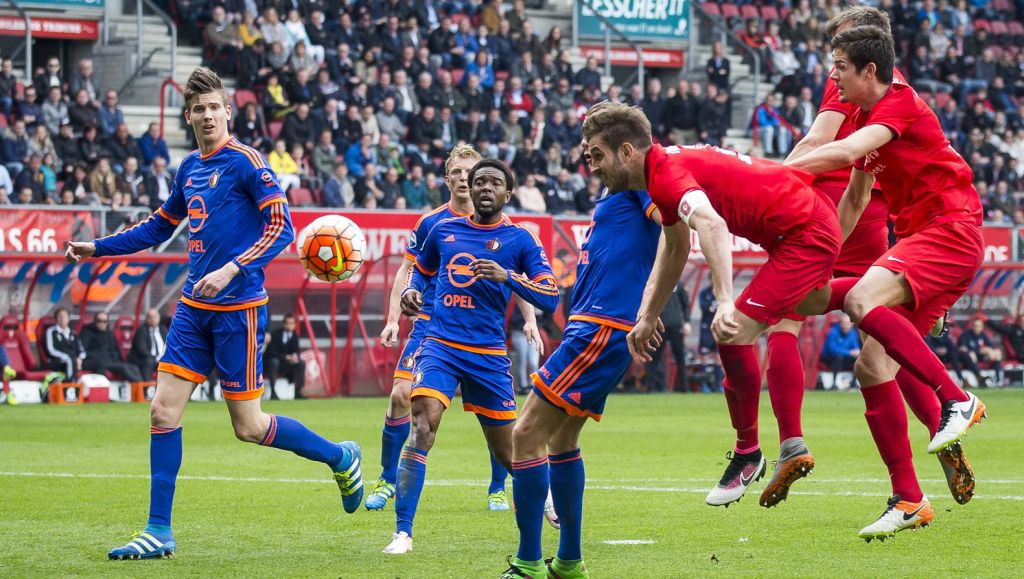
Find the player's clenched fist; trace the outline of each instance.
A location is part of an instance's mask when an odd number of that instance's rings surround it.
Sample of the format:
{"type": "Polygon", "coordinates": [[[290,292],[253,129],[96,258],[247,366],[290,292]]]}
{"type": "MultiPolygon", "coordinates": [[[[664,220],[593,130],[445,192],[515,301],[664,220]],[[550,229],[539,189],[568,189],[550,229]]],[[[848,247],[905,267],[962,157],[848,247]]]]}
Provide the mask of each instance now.
{"type": "Polygon", "coordinates": [[[642,363],[650,362],[652,358],[650,354],[657,350],[661,343],[662,339],[661,333],[665,330],[660,318],[653,322],[645,318],[639,320],[627,336],[627,344],[631,355],[636,363],[642,363]]]}
{"type": "Polygon", "coordinates": [[[508,278],[508,271],[503,267],[497,263],[491,260],[481,259],[477,259],[470,263],[469,267],[476,279],[486,279],[500,283],[504,283],[508,278]]]}
{"type": "Polygon", "coordinates": [[[417,290],[410,288],[405,291],[401,297],[401,306],[403,313],[408,316],[416,316],[420,311],[423,303],[422,294],[417,290]]]}
{"type": "Polygon", "coordinates": [[[230,261],[222,267],[208,274],[199,280],[195,285],[193,289],[193,297],[206,298],[214,298],[240,271],[237,265],[230,261]]]}
{"type": "Polygon", "coordinates": [[[397,322],[387,322],[380,335],[380,342],[383,347],[392,347],[397,342],[399,334],[399,326],[397,322]]]}
{"type": "Polygon", "coordinates": [[[739,325],[734,316],[735,312],[735,308],[733,302],[719,302],[716,312],[711,325],[711,329],[716,342],[721,343],[727,343],[736,336],[739,330],[739,325]]]}
{"type": "Polygon", "coordinates": [[[96,252],[96,245],[92,242],[79,242],[67,241],[66,246],[65,260],[69,263],[77,264],[83,259],[93,256],[96,252]]]}

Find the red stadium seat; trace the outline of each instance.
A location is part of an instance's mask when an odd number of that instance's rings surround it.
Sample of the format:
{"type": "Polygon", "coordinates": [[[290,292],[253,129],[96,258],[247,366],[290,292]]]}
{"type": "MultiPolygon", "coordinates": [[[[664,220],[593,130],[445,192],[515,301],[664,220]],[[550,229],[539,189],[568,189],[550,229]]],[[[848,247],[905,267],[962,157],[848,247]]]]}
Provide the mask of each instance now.
{"type": "Polygon", "coordinates": [[[935,104],[937,110],[941,110],[947,105],[950,100],[952,100],[952,97],[949,93],[939,92],[934,95],[935,97],[935,104]]]}
{"type": "Polygon", "coordinates": [[[465,69],[457,68],[450,71],[452,79],[452,84],[456,86],[460,86],[462,81],[465,74],[465,69]]]}
{"type": "Polygon", "coordinates": [[[0,129],[6,129],[8,126],[8,121],[6,116],[1,114],[0,115],[0,129]]]}
{"type": "Polygon", "coordinates": [[[312,191],[310,189],[303,187],[292,187],[288,192],[288,196],[290,199],[290,204],[294,206],[312,206],[316,205],[312,191]]]}
{"type": "Polygon", "coordinates": [[[781,20],[780,12],[773,6],[767,5],[761,7],[760,13],[761,17],[764,21],[781,20]]]}
{"type": "Polygon", "coordinates": [[[48,372],[47,370],[35,370],[36,360],[32,353],[30,341],[27,334],[21,329],[19,320],[14,315],[9,315],[0,320],[0,347],[5,348],[11,366],[17,373],[17,378],[28,380],[42,380],[48,372]]]}
{"type": "Polygon", "coordinates": [[[1009,33],[1013,36],[1019,38],[1024,37],[1024,24],[1017,20],[1012,20],[1007,23],[1009,33]]]}
{"type": "Polygon", "coordinates": [[[131,348],[133,338],[135,330],[135,323],[132,318],[122,317],[117,319],[115,324],[113,330],[121,355],[122,361],[127,361],[128,354],[131,348]]]}
{"type": "Polygon", "coordinates": [[[740,18],[740,12],[737,6],[734,4],[723,3],[721,6],[721,15],[727,19],[736,18],[740,18]]]}
{"type": "Polygon", "coordinates": [[[272,140],[277,140],[280,134],[283,127],[283,121],[276,120],[267,123],[267,130],[269,135],[272,140]]]}
{"type": "Polygon", "coordinates": [[[982,19],[976,19],[974,22],[974,29],[976,30],[983,29],[989,32],[993,31],[992,30],[991,25],[989,21],[982,19]]]}
{"type": "Polygon", "coordinates": [[[999,60],[1001,57],[1003,52],[1003,48],[997,44],[992,44],[994,45],[989,46],[993,54],[994,59],[999,60]]]}
{"type": "Polygon", "coordinates": [[[760,18],[760,15],[758,11],[757,7],[752,4],[745,4],[740,7],[740,13],[741,17],[745,19],[754,18],[760,18]]]}
{"type": "Polygon", "coordinates": [[[788,15],[792,10],[790,7],[784,6],[779,9],[779,11],[780,19],[785,20],[788,15]]]}
{"type": "Polygon", "coordinates": [[[992,0],[991,7],[996,11],[1005,13],[1009,14],[1013,14],[1015,11],[1011,0],[992,0]]]}
{"type": "Polygon", "coordinates": [[[1009,34],[1009,30],[1007,24],[1000,20],[994,20],[990,22],[992,34],[997,37],[1001,37],[1005,36],[1009,34]]]}
{"type": "Polygon", "coordinates": [[[19,81],[15,83],[15,96],[18,100],[22,100],[24,97],[25,86],[23,82],[19,81]]]}
{"type": "Polygon", "coordinates": [[[716,3],[712,2],[705,2],[701,4],[701,5],[706,13],[710,16],[721,16],[721,11],[719,7],[716,3]]]}
{"type": "Polygon", "coordinates": [[[39,357],[39,364],[40,368],[44,368],[48,366],[49,359],[45,347],[45,331],[56,323],[54,318],[49,316],[44,316],[38,320],[35,330],[36,345],[39,357]]]}
{"type": "Polygon", "coordinates": [[[237,89],[234,94],[234,97],[237,110],[240,111],[250,102],[258,104],[258,100],[256,96],[252,91],[245,89],[237,89]]]}

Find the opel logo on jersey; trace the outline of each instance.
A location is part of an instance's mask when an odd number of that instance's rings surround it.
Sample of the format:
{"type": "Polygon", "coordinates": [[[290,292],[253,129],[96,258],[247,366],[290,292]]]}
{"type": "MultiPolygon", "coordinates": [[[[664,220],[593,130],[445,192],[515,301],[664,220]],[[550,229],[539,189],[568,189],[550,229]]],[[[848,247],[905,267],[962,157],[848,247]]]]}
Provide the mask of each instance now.
{"type": "Polygon", "coordinates": [[[203,197],[196,195],[189,199],[188,204],[189,232],[194,233],[200,231],[205,224],[208,217],[207,209],[203,197]]]}
{"type": "Polygon", "coordinates": [[[220,179],[219,172],[215,171],[211,176],[209,180],[209,188],[211,189],[215,188],[218,183],[220,179]]]}
{"type": "Polygon", "coordinates": [[[469,266],[476,258],[471,254],[463,252],[455,255],[450,261],[446,267],[449,281],[453,286],[460,288],[464,288],[473,284],[476,279],[472,271],[469,266]]]}
{"type": "Polygon", "coordinates": [[[497,239],[491,239],[486,242],[486,246],[488,250],[494,252],[498,251],[501,247],[501,242],[497,239]]]}
{"type": "Polygon", "coordinates": [[[261,174],[261,179],[265,184],[265,186],[269,187],[273,185],[274,181],[273,177],[270,172],[265,170],[261,174]]]}

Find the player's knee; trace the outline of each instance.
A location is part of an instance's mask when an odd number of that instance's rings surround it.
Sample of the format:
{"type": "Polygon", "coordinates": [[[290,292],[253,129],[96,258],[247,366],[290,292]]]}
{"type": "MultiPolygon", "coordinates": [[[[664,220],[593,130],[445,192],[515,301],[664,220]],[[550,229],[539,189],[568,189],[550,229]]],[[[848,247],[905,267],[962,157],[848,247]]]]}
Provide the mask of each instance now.
{"type": "Polygon", "coordinates": [[[390,404],[392,409],[404,409],[407,414],[411,407],[410,392],[410,387],[407,381],[396,381],[390,394],[390,404]]]}
{"type": "Polygon", "coordinates": [[[242,442],[259,443],[262,441],[266,432],[266,428],[257,420],[236,420],[232,420],[232,425],[236,438],[242,442]]]}
{"type": "Polygon", "coordinates": [[[859,291],[856,287],[845,297],[843,309],[854,323],[859,323],[873,307],[868,295],[864,292],[859,291]]]}
{"type": "Polygon", "coordinates": [[[155,398],[151,403],[150,409],[151,425],[163,428],[172,428],[177,426],[175,418],[176,412],[165,404],[159,398],[155,398]]]}
{"type": "Polygon", "coordinates": [[[413,438],[413,447],[423,450],[429,450],[432,446],[434,442],[435,434],[431,428],[428,420],[425,415],[418,416],[413,414],[411,434],[413,438]]]}
{"type": "Polygon", "coordinates": [[[854,373],[858,380],[863,384],[878,384],[893,379],[895,374],[886,362],[884,358],[859,356],[854,363],[854,373]]]}

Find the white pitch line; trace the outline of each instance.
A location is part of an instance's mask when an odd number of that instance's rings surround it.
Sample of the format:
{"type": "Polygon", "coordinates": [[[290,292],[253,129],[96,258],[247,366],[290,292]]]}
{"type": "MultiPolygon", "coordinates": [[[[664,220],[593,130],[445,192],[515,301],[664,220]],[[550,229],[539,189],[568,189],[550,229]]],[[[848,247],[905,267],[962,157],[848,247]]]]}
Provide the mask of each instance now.
{"type": "MultiPolygon", "coordinates": [[[[150,479],[149,475],[143,474],[108,473],[80,473],[0,471],[0,476],[46,478],[113,479],[150,479]]],[[[209,476],[181,475],[177,480],[224,482],[243,482],[301,484],[335,484],[327,479],[307,479],[285,478],[209,476]]],[[[587,484],[587,490],[706,494],[708,489],[704,487],[686,488],[671,486],[653,486],[602,484],[587,484]]],[[[791,494],[809,496],[889,497],[889,493],[879,492],[863,492],[841,491],[829,492],[805,491],[791,491],[791,494]]],[[[429,486],[450,487],[473,487],[485,484],[482,480],[428,480],[424,483],[429,486]]],[[[1000,495],[978,494],[976,499],[1024,501],[1024,495],[1000,495]]],[[[875,483],[889,482],[876,479],[867,479],[875,483]]]]}
{"type": "Polygon", "coordinates": [[[612,545],[644,545],[655,544],[656,541],[652,540],[644,539],[633,539],[629,540],[609,540],[601,541],[605,544],[612,545]]]}

